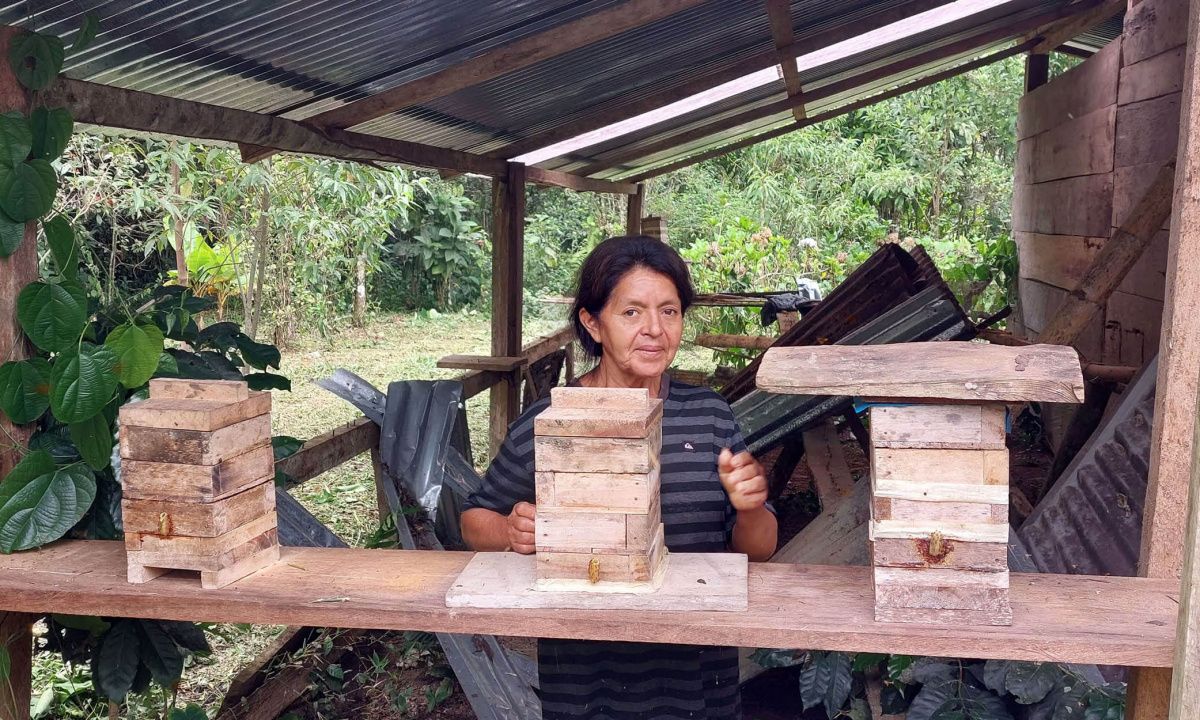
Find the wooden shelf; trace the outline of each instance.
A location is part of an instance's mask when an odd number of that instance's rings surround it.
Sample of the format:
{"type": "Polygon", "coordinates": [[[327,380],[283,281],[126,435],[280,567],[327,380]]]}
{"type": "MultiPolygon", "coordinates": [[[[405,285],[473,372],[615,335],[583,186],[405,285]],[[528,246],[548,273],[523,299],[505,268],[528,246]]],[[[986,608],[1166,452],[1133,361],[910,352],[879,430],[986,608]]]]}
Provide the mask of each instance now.
{"type": "Polygon", "coordinates": [[[0,557],[0,609],[21,612],[46,612],[261,624],[322,626],[763,647],[773,647],[1161,667],[1170,667],[1173,661],[1179,581],[1138,578],[1012,574],[1011,589],[1014,623],[1011,627],[906,625],[874,623],[870,568],[753,563],[749,571],[749,609],[744,612],[688,612],[452,609],[445,606],[446,591],[473,554],[452,552],[308,548],[283,548],[279,563],[221,590],[202,590],[196,578],[176,573],[137,586],[126,582],[125,550],[120,542],[66,541],[35,551],[0,557]]]}
{"type": "Polygon", "coordinates": [[[445,369],[458,369],[509,372],[516,370],[528,364],[528,358],[521,356],[448,355],[440,358],[437,362],[437,367],[445,369]]]}

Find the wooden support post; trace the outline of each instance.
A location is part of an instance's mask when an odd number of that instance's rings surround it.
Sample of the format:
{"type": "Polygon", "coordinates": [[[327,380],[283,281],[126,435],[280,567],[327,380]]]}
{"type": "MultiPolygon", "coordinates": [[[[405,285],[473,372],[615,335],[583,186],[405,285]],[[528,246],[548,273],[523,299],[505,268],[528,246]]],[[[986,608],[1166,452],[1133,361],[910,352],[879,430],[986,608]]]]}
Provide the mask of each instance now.
{"type": "MultiPolygon", "coordinates": [[[[1200,277],[1193,267],[1200,248],[1200,55],[1196,52],[1200,43],[1200,0],[1192,0],[1185,71],[1175,193],[1169,239],[1164,308],[1159,355],[1157,386],[1147,493],[1143,513],[1143,528],[1139,575],[1160,578],[1179,577],[1182,568],[1189,492],[1193,464],[1194,428],[1200,384],[1196,369],[1200,366],[1200,319],[1194,309],[1200,305],[1200,277]]],[[[1128,691],[1126,717],[1130,720],[1160,720],[1168,715],[1172,682],[1170,671],[1138,668],[1132,673],[1128,691]]],[[[1196,671],[1193,656],[1181,669],[1180,687],[1194,679],[1185,676],[1196,671]]],[[[1187,614],[1181,614],[1181,625],[1188,622],[1187,614]]]]}
{"type": "MultiPolygon", "coordinates": [[[[31,350],[17,322],[16,307],[18,295],[25,286],[37,279],[36,223],[28,223],[25,228],[24,239],[16,252],[7,258],[0,258],[0,363],[27,358],[31,350]]],[[[6,677],[0,675],[0,719],[27,720],[30,710],[32,637],[30,628],[36,616],[17,613],[0,613],[0,648],[6,650],[10,660],[10,671],[6,677]]],[[[13,426],[0,412],[0,479],[4,478],[20,458],[32,427],[13,426]]],[[[17,81],[7,62],[0,62],[0,111],[28,111],[29,95],[17,81]]],[[[13,27],[0,28],[0,57],[7,58],[10,40],[17,31],[13,27]]]]}
{"type": "MultiPolygon", "coordinates": [[[[493,356],[514,356],[521,354],[523,291],[523,235],[525,219],[525,189],[526,167],[519,163],[509,163],[506,177],[493,179],[492,258],[492,337],[491,348],[493,356]]],[[[520,408],[519,400],[520,370],[507,373],[504,380],[490,389],[490,454],[494,457],[504,439],[508,427],[518,416],[520,408]]]]}
{"type": "Polygon", "coordinates": [[[1200,504],[1196,501],[1200,496],[1200,459],[1196,456],[1200,447],[1200,408],[1197,408],[1197,418],[1193,432],[1193,451],[1190,484],[1190,497],[1185,556],[1182,578],[1176,649],[1170,699],[1170,720],[1190,720],[1200,715],[1200,504]]]}
{"type": "Polygon", "coordinates": [[[636,193],[631,195],[627,196],[626,234],[631,236],[640,235],[642,232],[641,226],[645,193],[645,187],[643,183],[638,183],[636,193]]]}
{"type": "Polygon", "coordinates": [[[1031,53],[1026,56],[1025,71],[1025,93],[1028,93],[1047,83],[1049,79],[1049,55],[1044,53],[1031,53]]]}

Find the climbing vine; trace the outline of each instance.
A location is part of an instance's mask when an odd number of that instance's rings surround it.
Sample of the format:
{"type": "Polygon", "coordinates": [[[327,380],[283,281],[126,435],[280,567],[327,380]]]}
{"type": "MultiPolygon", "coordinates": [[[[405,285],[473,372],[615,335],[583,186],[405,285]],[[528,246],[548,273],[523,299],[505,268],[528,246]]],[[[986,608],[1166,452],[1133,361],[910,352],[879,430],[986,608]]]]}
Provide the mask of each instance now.
{"type": "MultiPolygon", "coordinates": [[[[150,378],[245,379],[253,389],[291,389],[288,379],[269,370],[279,368],[280,354],[276,347],[254,341],[234,323],[220,322],[202,328],[196,318],[216,305],[212,299],[197,297],[187,288],[168,284],[149,288],[129,298],[102,300],[89,296],[81,282],[79,235],[65,216],[53,213],[60,180],[54,164],[72,136],[73,118],[65,108],[40,106],[38,93],[57,79],[68,51],[62,39],[29,31],[12,38],[8,60],[15,77],[32,95],[32,111],[0,113],[0,257],[9,257],[23,245],[28,224],[36,224],[50,256],[39,278],[25,287],[17,297],[17,322],[36,351],[30,358],[0,363],[0,413],[13,424],[32,428],[27,448],[10,437],[0,439],[0,452],[19,451],[24,457],[0,484],[0,553],[33,549],[64,537],[121,539],[120,458],[114,451],[119,407],[131,400],[145,397],[150,378]]],[[[178,683],[188,654],[210,652],[204,631],[193,623],[52,615],[46,621],[45,646],[61,653],[67,662],[91,665],[95,690],[112,702],[146,690],[152,681],[170,690],[178,683]]],[[[71,53],[83,49],[98,33],[97,19],[89,14],[70,46],[71,53]]],[[[4,647],[0,644],[0,682],[6,679],[10,663],[4,647]]],[[[295,443],[276,443],[294,449],[295,443]]]]}

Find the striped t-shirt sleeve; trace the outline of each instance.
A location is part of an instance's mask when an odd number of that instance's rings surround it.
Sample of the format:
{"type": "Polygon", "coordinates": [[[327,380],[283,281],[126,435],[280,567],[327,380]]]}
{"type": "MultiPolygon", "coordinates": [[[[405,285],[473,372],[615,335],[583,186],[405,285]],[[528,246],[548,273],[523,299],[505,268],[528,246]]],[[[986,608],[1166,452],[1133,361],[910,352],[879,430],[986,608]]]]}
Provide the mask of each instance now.
{"type": "Polygon", "coordinates": [[[529,407],[510,427],[507,435],[486,473],[480,487],[467,498],[463,509],[483,508],[507,515],[518,502],[535,502],[534,449],[534,417],[548,406],[549,400],[542,400],[529,407]]]}

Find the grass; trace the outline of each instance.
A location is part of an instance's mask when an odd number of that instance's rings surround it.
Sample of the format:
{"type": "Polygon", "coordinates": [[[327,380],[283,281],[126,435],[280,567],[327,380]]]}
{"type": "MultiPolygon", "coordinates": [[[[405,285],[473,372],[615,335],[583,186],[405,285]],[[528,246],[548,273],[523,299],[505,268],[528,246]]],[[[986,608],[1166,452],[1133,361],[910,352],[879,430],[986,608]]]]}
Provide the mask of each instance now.
{"type": "MultiPolygon", "coordinates": [[[[385,392],[390,381],[453,378],[462,371],[437,369],[436,360],[446,354],[488,354],[491,345],[488,315],[468,311],[455,313],[382,314],[371,317],[367,328],[348,328],[334,337],[302,336],[284,349],[281,372],[292,380],[292,391],[273,393],[273,433],[306,439],[354,419],[360,414],[353,406],[313,384],[340,367],[354,372],[385,392]]],[[[303,484],[291,492],[306,508],[352,546],[361,546],[378,525],[374,483],[369,456],[363,455],[303,484]]],[[[218,625],[209,632],[213,655],[194,659],[184,673],[179,690],[179,705],[195,702],[214,714],[234,675],[247,664],[284,629],[278,626],[218,625]]],[[[105,704],[93,702],[88,670],[66,668],[55,654],[39,654],[35,670],[34,699],[47,692],[52,701],[42,718],[78,718],[96,720],[108,717],[105,704]]],[[[477,464],[487,459],[487,392],[468,401],[468,421],[477,464]]],[[[132,699],[121,716],[130,720],[148,720],[161,717],[162,694],[153,694],[149,697],[132,699]]],[[[554,307],[541,318],[526,318],[524,325],[525,342],[563,326],[563,310],[554,307]]],[[[711,352],[685,344],[677,364],[688,368],[712,369],[711,352]]],[[[426,703],[416,701],[407,717],[425,717],[415,709],[426,703]]],[[[418,698],[429,688],[413,688],[418,698]]]]}

